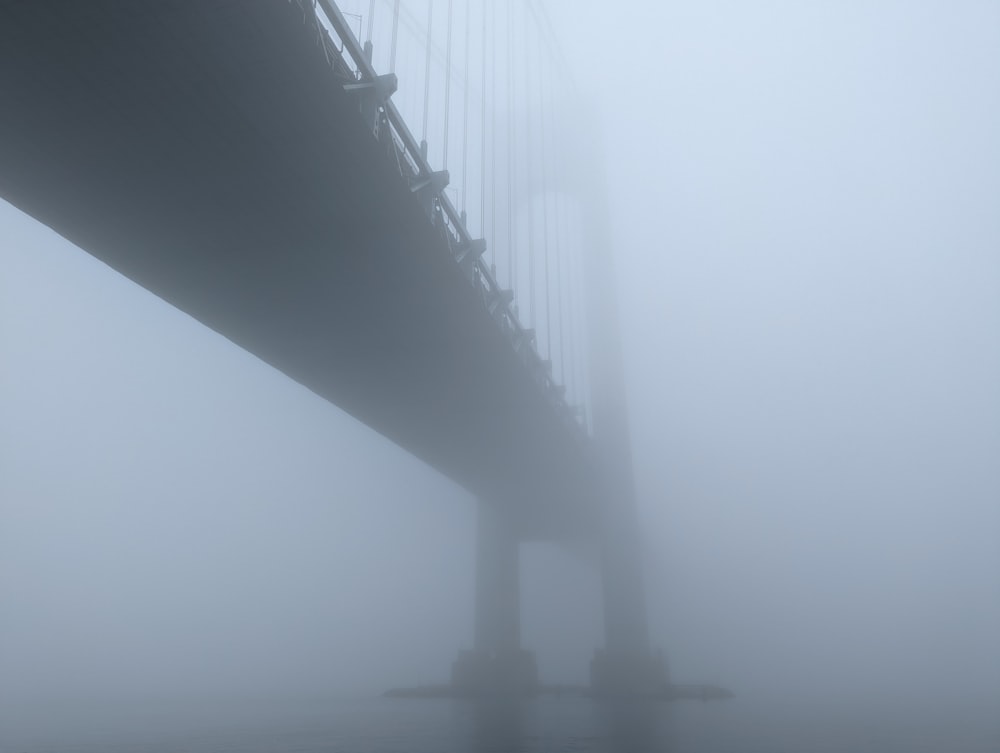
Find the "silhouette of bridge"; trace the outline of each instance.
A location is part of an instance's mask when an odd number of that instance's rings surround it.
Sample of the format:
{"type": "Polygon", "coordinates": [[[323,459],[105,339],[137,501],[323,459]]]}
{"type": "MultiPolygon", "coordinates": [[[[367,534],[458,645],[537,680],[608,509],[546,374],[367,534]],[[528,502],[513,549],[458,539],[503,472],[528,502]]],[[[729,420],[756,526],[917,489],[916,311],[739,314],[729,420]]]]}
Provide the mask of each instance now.
{"type": "Polygon", "coordinates": [[[0,11],[0,195],[99,259],[348,412],[465,487],[480,500],[475,649],[457,660],[453,680],[466,689],[530,688],[536,683],[533,656],[520,648],[516,546],[523,539],[584,540],[600,545],[605,601],[605,646],[591,665],[594,686],[607,692],[648,691],[665,682],[664,670],[650,652],[646,630],[608,234],[599,161],[577,132],[587,125],[572,115],[570,85],[560,67],[543,11],[535,4],[464,3],[464,13],[426,0],[426,24],[395,0],[377,26],[375,2],[352,17],[328,0],[161,0],[157,2],[7,2],[0,11]],[[417,49],[423,59],[422,139],[415,138],[396,103],[396,62],[417,49]],[[388,73],[375,70],[373,39],[387,38],[388,73]],[[460,191],[451,186],[448,157],[461,147],[460,191]],[[439,170],[431,162],[429,134],[443,138],[439,170]],[[452,52],[455,20],[464,26],[464,56],[452,52]],[[443,12],[447,28],[444,50],[431,33],[443,12]],[[443,88],[443,117],[429,102],[443,88]],[[454,121],[462,123],[462,139],[448,142],[454,121]]]}

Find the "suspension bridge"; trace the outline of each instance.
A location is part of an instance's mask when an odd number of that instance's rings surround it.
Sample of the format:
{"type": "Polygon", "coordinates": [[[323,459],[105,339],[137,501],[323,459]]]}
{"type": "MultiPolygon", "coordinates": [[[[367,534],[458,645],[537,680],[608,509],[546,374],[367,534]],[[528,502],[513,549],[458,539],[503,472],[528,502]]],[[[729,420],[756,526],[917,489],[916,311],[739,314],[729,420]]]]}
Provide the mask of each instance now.
{"type": "Polygon", "coordinates": [[[348,412],[465,487],[479,499],[475,649],[458,656],[452,684],[467,691],[531,690],[538,684],[533,655],[519,644],[517,543],[528,539],[588,542],[600,551],[606,641],[591,663],[592,686],[601,693],[654,692],[666,684],[665,668],[649,647],[645,614],[601,158],[540,0],[498,3],[481,0],[162,0],[5,3],[0,11],[0,196],[123,274],[348,412]]]}

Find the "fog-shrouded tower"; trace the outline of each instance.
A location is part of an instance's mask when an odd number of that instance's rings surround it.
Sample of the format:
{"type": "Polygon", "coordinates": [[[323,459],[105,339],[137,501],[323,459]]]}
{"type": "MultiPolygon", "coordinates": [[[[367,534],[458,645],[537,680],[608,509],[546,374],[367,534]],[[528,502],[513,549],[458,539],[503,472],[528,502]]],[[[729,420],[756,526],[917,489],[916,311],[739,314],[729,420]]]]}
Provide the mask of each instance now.
{"type": "Polygon", "coordinates": [[[661,655],[653,652],[649,640],[636,494],[633,473],[629,423],[614,260],[603,141],[594,117],[586,113],[577,119],[576,132],[584,137],[577,150],[589,155],[585,174],[577,174],[576,184],[581,207],[589,359],[592,442],[603,484],[601,539],[600,543],[605,641],[604,647],[597,650],[591,664],[591,686],[596,693],[613,695],[657,693],[667,685],[667,670],[661,655]]]}
{"type": "MultiPolygon", "coordinates": [[[[561,165],[555,190],[576,202],[582,224],[578,252],[584,280],[589,381],[590,451],[600,486],[592,495],[598,511],[593,544],[599,555],[604,615],[604,645],[596,650],[590,666],[591,690],[598,695],[662,694],[668,684],[664,658],[652,649],[649,640],[620,330],[610,214],[602,142],[594,115],[577,108],[575,118],[563,124],[564,137],[548,156],[561,165]]],[[[518,570],[520,535],[502,506],[481,500],[478,512],[474,649],[463,652],[453,666],[452,681],[455,686],[473,692],[530,693],[538,688],[538,673],[533,654],[521,647],[518,570]]],[[[542,186],[528,186],[526,201],[542,186]]]]}

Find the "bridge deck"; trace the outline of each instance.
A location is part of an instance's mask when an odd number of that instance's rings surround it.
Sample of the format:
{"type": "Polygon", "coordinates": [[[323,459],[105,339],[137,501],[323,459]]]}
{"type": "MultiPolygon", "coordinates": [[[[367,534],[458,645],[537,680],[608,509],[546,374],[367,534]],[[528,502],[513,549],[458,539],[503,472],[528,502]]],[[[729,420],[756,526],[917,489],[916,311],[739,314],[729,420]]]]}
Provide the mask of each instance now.
{"type": "Polygon", "coordinates": [[[6,3],[0,10],[0,195],[99,259],[350,413],[477,494],[515,507],[527,536],[573,535],[592,528],[596,484],[586,445],[563,420],[525,369],[416,200],[360,118],[356,102],[342,90],[295,3],[279,0],[129,2],[123,0],[6,3]]]}

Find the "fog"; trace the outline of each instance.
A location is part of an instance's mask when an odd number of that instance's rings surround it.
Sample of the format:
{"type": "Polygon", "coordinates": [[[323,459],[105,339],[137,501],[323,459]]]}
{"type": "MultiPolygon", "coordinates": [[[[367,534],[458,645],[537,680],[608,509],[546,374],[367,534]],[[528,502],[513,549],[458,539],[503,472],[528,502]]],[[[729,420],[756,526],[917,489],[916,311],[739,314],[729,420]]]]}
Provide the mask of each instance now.
{"type": "MultiPolygon", "coordinates": [[[[582,96],[599,118],[604,141],[652,641],[665,652],[675,681],[718,682],[746,698],[911,708],[944,705],[1000,709],[1000,53],[1000,6],[991,2],[639,2],[616,5],[550,0],[545,4],[582,96]]],[[[324,400],[106,267],[8,204],[1,204],[0,232],[0,720],[56,702],[114,704],[138,698],[281,698],[366,693],[445,680],[458,650],[472,644],[476,506],[471,495],[324,400]]],[[[522,637],[548,681],[585,683],[592,651],[602,642],[600,580],[593,567],[566,548],[533,542],[522,547],[522,637]]]]}
{"type": "MultiPolygon", "coordinates": [[[[615,145],[609,166],[614,193],[636,471],[651,563],[651,594],[676,673],[804,692],[995,696],[1000,685],[1000,468],[996,461],[1000,447],[1000,221],[995,210],[1000,190],[998,47],[1000,11],[990,3],[729,3],[645,5],[646,14],[604,14],[604,30],[626,42],[629,76],[614,66],[588,71],[608,111],[605,126],[615,145]]],[[[564,35],[568,45],[587,34],[583,19],[566,13],[581,25],[564,35]]]]}

